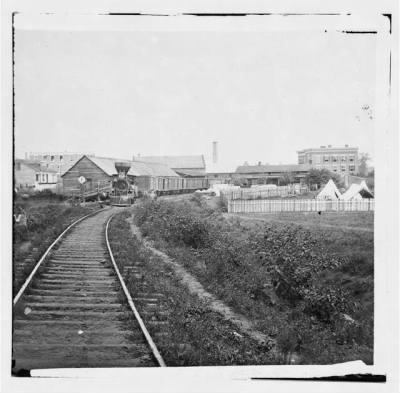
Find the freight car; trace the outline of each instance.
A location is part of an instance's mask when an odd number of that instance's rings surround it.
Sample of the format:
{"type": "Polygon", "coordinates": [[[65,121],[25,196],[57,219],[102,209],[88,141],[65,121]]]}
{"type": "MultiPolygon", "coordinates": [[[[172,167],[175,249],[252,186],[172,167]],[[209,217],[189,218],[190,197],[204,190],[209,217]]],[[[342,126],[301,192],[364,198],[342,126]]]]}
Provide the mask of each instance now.
{"type": "Polygon", "coordinates": [[[135,179],[135,183],[137,186],[139,191],[143,194],[153,191],[158,195],[168,195],[186,193],[195,192],[193,191],[207,189],[208,187],[208,179],[204,178],[163,177],[150,177],[146,176],[144,177],[138,177],[135,179]]]}

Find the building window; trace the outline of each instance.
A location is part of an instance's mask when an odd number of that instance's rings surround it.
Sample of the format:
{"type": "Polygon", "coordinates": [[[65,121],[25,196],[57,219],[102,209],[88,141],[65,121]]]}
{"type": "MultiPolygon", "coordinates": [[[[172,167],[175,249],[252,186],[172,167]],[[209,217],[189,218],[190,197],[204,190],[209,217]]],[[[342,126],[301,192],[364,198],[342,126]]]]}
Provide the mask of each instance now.
{"type": "Polygon", "coordinates": [[[329,156],[323,156],[324,163],[325,162],[329,162],[329,156]]]}
{"type": "Polygon", "coordinates": [[[344,172],[346,171],[346,167],[341,167],[341,171],[344,172]]]}
{"type": "Polygon", "coordinates": [[[54,161],[54,156],[51,156],[51,161],[54,161]]]}
{"type": "Polygon", "coordinates": [[[63,161],[63,157],[64,156],[60,155],[60,161],[63,161]]]}
{"type": "Polygon", "coordinates": [[[332,156],[332,160],[333,162],[337,162],[337,156],[332,156]]]}
{"type": "Polygon", "coordinates": [[[40,182],[40,174],[36,174],[36,181],[39,182],[40,182]]]}
{"type": "Polygon", "coordinates": [[[312,160],[310,158],[309,163],[310,164],[312,164],[312,160]]]}
{"type": "Polygon", "coordinates": [[[350,165],[349,168],[350,171],[353,172],[355,171],[355,166],[354,165],[350,165]]]}
{"type": "Polygon", "coordinates": [[[349,157],[349,161],[352,162],[354,162],[354,155],[350,155],[349,157]]]}
{"type": "Polygon", "coordinates": [[[344,154],[341,158],[341,161],[344,162],[346,161],[346,157],[344,154]]]}
{"type": "Polygon", "coordinates": [[[43,157],[44,160],[47,160],[47,157],[49,156],[45,155],[43,157]]]}

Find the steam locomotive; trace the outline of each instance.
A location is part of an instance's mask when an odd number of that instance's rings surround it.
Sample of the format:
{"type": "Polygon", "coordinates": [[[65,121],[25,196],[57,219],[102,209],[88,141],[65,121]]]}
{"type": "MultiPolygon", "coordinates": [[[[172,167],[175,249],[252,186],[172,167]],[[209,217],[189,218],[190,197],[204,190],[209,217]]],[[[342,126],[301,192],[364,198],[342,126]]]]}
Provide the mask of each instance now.
{"type": "Polygon", "coordinates": [[[116,162],[115,167],[118,173],[116,178],[113,179],[112,190],[110,197],[110,204],[114,206],[128,206],[134,203],[134,201],[137,196],[137,191],[134,185],[130,180],[128,176],[128,172],[130,168],[130,164],[125,162],[116,162]]]}

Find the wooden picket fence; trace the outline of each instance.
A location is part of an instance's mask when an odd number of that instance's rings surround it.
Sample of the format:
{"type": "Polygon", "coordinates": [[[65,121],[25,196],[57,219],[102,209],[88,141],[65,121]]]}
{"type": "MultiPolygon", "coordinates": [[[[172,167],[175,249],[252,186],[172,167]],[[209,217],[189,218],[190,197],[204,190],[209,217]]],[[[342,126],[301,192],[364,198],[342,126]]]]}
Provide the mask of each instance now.
{"type": "Polygon", "coordinates": [[[297,188],[292,187],[288,186],[281,186],[274,189],[267,189],[247,188],[236,189],[232,190],[228,189],[221,190],[221,195],[222,193],[225,200],[244,200],[263,199],[273,197],[284,197],[289,196],[302,195],[308,193],[309,191],[308,187],[305,186],[297,188]]]}
{"type": "Polygon", "coordinates": [[[287,200],[281,199],[279,200],[228,200],[227,203],[229,213],[269,213],[292,212],[310,212],[329,211],[333,212],[346,211],[374,211],[374,199],[352,200],[348,201],[342,200],[331,200],[301,199],[289,199],[287,200]]]}

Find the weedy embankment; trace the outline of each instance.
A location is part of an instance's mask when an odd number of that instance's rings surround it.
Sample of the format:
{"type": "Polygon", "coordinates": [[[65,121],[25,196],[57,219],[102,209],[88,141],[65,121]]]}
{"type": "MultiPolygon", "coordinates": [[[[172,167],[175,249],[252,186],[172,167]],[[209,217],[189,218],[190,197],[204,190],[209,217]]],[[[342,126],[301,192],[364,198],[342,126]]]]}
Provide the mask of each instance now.
{"type": "Polygon", "coordinates": [[[326,364],[360,359],[372,364],[373,342],[373,310],[370,300],[373,295],[373,271],[371,267],[371,252],[367,243],[370,233],[356,235],[351,233],[331,235],[319,228],[319,234],[297,225],[270,222],[250,227],[242,224],[240,220],[227,220],[217,210],[208,208],[207,203],[200,197],[195,197],[190,200],[175,202],[160,201],[143,203],[135,208],[134,218],[142,233],[153,241],[155,246],[164,251],[196,276],[205,288],[255,324],[257,329],[276,339],[283,353],[296,355],[291,358],[302,364],[326,364]],[[354,252],[363,245],[365,253],[360,255],[354,252]]]}

